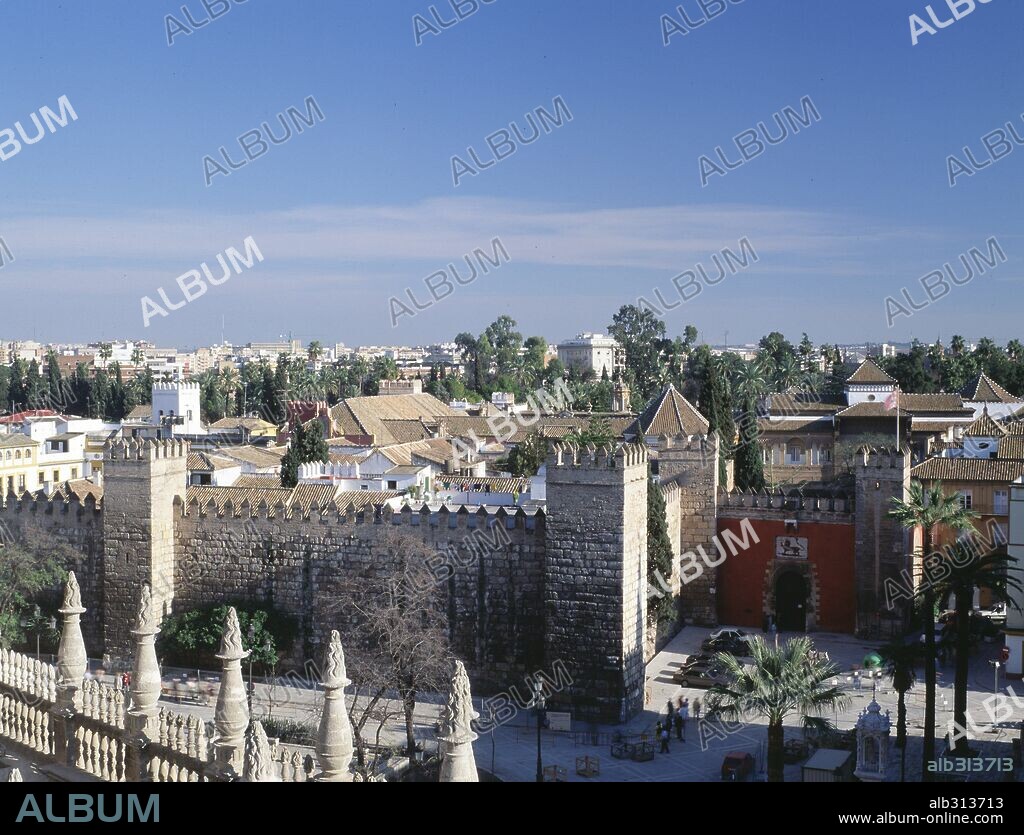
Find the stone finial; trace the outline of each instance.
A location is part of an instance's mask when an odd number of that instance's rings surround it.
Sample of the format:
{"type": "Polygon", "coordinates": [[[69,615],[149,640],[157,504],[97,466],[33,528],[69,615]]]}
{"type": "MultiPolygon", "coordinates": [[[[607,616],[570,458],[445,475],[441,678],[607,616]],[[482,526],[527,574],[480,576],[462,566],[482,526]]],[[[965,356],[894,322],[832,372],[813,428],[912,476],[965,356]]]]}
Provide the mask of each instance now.
{"type": "Polygon", "coordinates": [[[245,685],[241,671],[241,660],[249,656],[249,652],[243,650],[241,632],[236,610],[232,606],[228,611],[217,656],[223,663],[222,679],[215,710],[215,722],[216,736],[214,743],[217,770],[225,775],[237,775],[242,769],[245,745],[244,738],[250,715],[245,685]]]}
{"type": "Polygon", "coordinates": [[[344,688],[351,683],[347,676],[344,653],[339,632],[334,629],[331,634],[330,641],[326,651],[323,682],[324,687],[328,689],[344,688]]]}
{"type": "Polygon", "coordinates": [[[75,575],[74,571],[69,571],[68,578],[65,588],[62,606],[59,611],[63,614],[67,613],[76,612],[79,614],[86,612],[82,605],[81,591],[75,575]]]}
{"type": "Polygon", "coordinates": [[[151,586],[147,583],[143,585],[140,597],[140,601],[133,631],[138,634],[151,634],[159,631],[154,604],[151,586]]]}
{"type": "Polygon", "coordinates": [[[261,721],[257,720],[252,722],[246,737],[244,760],[243,781],[248,782],[278,782],[273,772],[273,764],[268,740],[261,721]]]}
{"type": "Polygon", "coordinates": [[[11,783],[15,783],[24,782],[23,778],[19,769],[12,767],[7,777],[6,782],[11,783]]]}
{"type": "Polygon", "coordinates": [[[247,657],[249,653],[243,650],[241,631],[236,609],[233,607],[229,607],[221,639],[220,650],[216,656],[223,659],[230,658],[242,658],[247,657]]]}
{"type": "Polygon", "coordinates": [[[479,716],[473,709],[469,678],[462,662],[457,660],[451,681],[451,687],[444,715],[440,740],[444,745],[444,753],[439,776],[439,782],[479,782],[472,745],[477,735],[472,729],[471,722],[479,716]]]}
{"type": "Polygon", "coordinates": [[[323,684],[325,693],[323,710],[318,731],[316,750],[321,770],[316,780],[326,782],[340,782],[348,779],[350,765],[354,751],[352,729],[345,703],[344,689],[350,682],[347,677],[343,650],[339,631],[331,632],[331,638],[325,653],[323,684]]]}
{"type": "Polygon", "coordinates": [[[63,622],[58,648],[57,663],[59,682],[58,695],[58,706],[66,715],[81,708],[81,687],[85,673],[88,667],[88,659],[80,622],[81,616],[86,610],[82,605],[80,589],[73,570],[68,576],[63,599],[63,605],[59,611],[62,616],[63,622]]]}
{"type": "Polygon", "coordinates": [[[444,741],[453,742],[470,742],[478,738],[473,731],[470,723],[480,715],[473,710],[470,682],[462,661],[456,660],[451,682],[451,687],[443,719],[442,733],[444,741]]]}

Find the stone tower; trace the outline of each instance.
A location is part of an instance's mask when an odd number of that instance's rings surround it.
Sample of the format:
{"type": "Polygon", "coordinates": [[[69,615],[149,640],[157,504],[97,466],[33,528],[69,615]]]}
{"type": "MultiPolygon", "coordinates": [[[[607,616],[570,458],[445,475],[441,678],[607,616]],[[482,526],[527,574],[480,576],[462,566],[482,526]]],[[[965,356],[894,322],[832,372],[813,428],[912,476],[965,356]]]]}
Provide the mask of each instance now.
{"type": "MultiPolygon", "coordinates": [[[[714,559],[716,552],[712,540],[717,535],[718,457],[718,436],[697,436],[661,437],[654,446],[657,450],[659,479],[662,486],[677,485],[680,491],[679,506],[680,531],[679,538],[679,554],[698,553],[700,548],[714,559]]],[[[717,625],[716,583],[717,569],[706,566],[703,574],[680,586],[680,610],[685,622],[710,626],[717,625]]]]}
{"type": "Polygon", "coordinates": [[[174,505],[176,497],[184,500],[187,478],[188,443],[180,441],[143,441],[129,440],[109,443],[104,456],[104,588],[103,635],[105,652],[126,657],[132,646],[131,626],[137,609],[139,588],[148,583],[152,591],[153,606],[158,618],[167,613],[174,596],[174,505]]]}
{"type": "Polygon", "coordinates": [[[888,515],[894,498],[906,500],[909,491],[911,454],[909,447],[905,446],[900,450],[861,448],[855,458],[855,566],[857,609],[857,632],[879,625],[882,619],[901,616],[901,611],[886,609],[885,580],[892,577],[900,584],[900,572],[907,567],[908,537],[902,526],[888,515]]]}
{"type": "Polygon", "coordinates": [[[546,571],[544,596],[545,669],[560,661],[572,677],[573,710],[577,717],[607,722],[623,722],[642,709],[644,677],[643,648],[646,613],[648,455],[643,445],[627,445],[614,449],[580,449],[570,445],[556,448],[547,461],[546,571]]]}

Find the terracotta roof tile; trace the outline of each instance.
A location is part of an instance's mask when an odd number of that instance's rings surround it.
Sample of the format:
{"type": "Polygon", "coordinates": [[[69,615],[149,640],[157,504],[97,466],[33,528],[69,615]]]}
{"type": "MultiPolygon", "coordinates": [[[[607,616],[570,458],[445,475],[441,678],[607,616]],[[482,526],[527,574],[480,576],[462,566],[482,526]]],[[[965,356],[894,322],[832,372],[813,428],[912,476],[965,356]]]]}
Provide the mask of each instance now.
{"type": "Polygon", "coordinates": [[[947,458],[935,457],[925,461],[911,469],[911,476],[919,480],[968,481],[1009,483],[1024,475],[1024,460],[991,459],[979,458],[947,458]]]}
{"type": "Polygon", "coordinates": [[[846,381],[847,384],[861,385],[862,384],[895,384],[897,381],[885,372],[875,363],[869,359],[865,359],[861,364],[846,381]]]}
{"type": "Polygon", "coordinates": [[[965,400],[975,402],[1020,403],[1024,402],[1024,398],[1018,397],[1011,394],[1004,388],[986,375],[982,373],[965,389],[963,395],[965,400]]]}
{"type": "Polygon", "coordinates": [[[706,435],[709,430],[709,424],[705,417],[676,390],[674,386],[668,385],[647,407],[635,421],[635,430],[639,434],[657,436],[666,435],[674,437],[680,435],[706,435]]]}

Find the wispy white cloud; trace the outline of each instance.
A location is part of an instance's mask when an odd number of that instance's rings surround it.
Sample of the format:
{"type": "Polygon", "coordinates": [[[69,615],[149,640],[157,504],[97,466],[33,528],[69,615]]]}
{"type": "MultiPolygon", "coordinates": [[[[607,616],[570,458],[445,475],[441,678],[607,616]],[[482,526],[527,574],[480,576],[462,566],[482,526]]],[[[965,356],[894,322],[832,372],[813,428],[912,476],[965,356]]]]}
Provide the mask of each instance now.
{"type": "Polygon", "coordinates": [[[896,241],[934,239],[935,231],[882,228],[840,216],[782,208],[736,205],[700,206],[688,205],[594,209],[492,199],[444,198],[403,205],[379,206],[310,206],[281,211],[212,214],[158,211],[105,214],[23,214],[4,221],[4,233],[24,262],[82,263],[82,259],[101,258],[129,269],[186,270],[252,234],[269,260],[313,262],[318,269],[352,270],[352,266],[388,270],[403,262],[445,263],[500,237],[516,263],[574,267],[681,270],[727,245],[735,248],[740,238],[747,237],[761,255],[779,256],[771,260],[805,270],[809,261],[837,275],[849,274],[867,253],[896,241]]]}

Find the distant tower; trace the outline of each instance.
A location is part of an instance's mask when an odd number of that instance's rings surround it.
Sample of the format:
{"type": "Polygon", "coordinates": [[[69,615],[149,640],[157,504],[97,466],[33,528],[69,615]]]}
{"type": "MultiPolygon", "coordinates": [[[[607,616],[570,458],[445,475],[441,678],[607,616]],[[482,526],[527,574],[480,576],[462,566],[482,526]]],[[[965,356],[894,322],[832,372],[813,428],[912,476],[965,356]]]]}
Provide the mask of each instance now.
{"type": "Polygon", "coordinates": [[[855,458],[855,571],[857,610],[856,631],[876,625],[883,613],[896,618],[898,611],[886,609],[885,582],[890,577],[901,583],[900,574],[904,568],[912,569],[906,562],[908,536],[904,528],[889,515],[894,499],[906,500],[909,493],[911,451],[906,445],[902,450],[860,448],[855,458]]]}
{"type": "Polygon", "coordinates": [[[152,425],[162,427],[161,438],[168,438],[174,435],[196,435],[205,434],[205,430],[201,422],[200,401],[200,387],[198,383],[177,381],[175,382],[154,382],[152,393],[152,425]]]}
{"type": "Polygon", "coordinates": [[[104,647],[107,652],[127,654],[134,643],[130,631],[138,606],[139,589],[147,582],[151,588],[154,608],[158,618],[168,612],[174,596],[175,547],[174,530],[175,498],[185,499],[188,444],[181,441],[133,441],[114,441],[104,453],[104,486],[103,509],[104,533],[104,598],[103,625],[104,647]]]}
{"type": "Polygon", "coordinates": [[[546,463],[547,513],[546,517],[545,640],[545,669],[550,670],[560,660],[574,680],[570,691],[577,717],[606,722],[625,722],[643,708],[644,663],[643,654],[647,604],[646,598],[648,457],[642,445],[627,445],[614,450],[579,449],[571,445],[557,447],[546,463]]]}
{"type": "Polygon", "coordinates": [[[631,394],[629,386],[620,381],[615,383],[613,390],[613,395],[612,412],[630,412],[631,402],[630,396],[631,394]]]}

